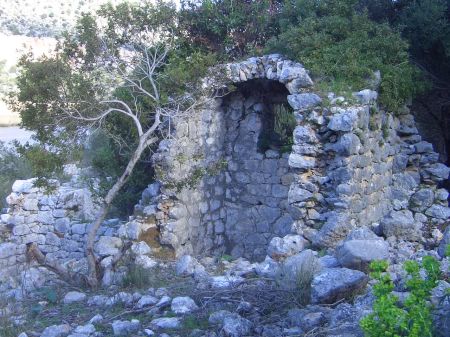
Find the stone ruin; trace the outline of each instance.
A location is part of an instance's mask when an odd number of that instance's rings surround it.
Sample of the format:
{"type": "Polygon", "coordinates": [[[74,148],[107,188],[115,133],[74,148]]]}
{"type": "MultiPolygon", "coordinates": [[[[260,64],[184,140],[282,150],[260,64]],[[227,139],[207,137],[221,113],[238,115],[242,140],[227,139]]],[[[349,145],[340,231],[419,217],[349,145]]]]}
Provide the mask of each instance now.
{"type": "MultiPolygon", "coordinates": [[[[352,230],[367,226],[379,235],[407,241],[423,241],[432,247],[438,243],[433,228],[443,228],[449,220],[448,192],[439,185],[448,178],[450,169],[440,162],[431,144],[422,140],[409,113],[394,116],[377,109],[377,92],[368,89],[355,93],[352,100],[330,94],[326,99],[316,94],[307,70],[300,64],[285,59],[278,55],[270,55],[226,65],[222,68],[229,82],[236,89],[224,97],[218,98],[186,119],[176,121],[172,139],[162,141],[153,157],[157,181],[146,189],[129,222],[122,224],[117,220],[106,221],[99,234],[97,251],[106,261],[123,245],[123,239],[158,243],[171,248],[176,255],[217,255],[226,254],[262,262],[272,239],[292,234],[302,235],[316,249],[334,249],[352,230]],[[281,108],[293,115],[293,144],[283,144],[273,133],[275,121],[274,111],[281,108]],[[148,241],[149,232],[153,233],[152,242],[148,241]]],[[[0,245],[1,288],[11,289],[12,275],[23,275],[31,270],[24,255],[26,242],[36,242],[45,254],[75,265],[83,260],[83,245],[87,229],[95,211],[89,191],[73,182],[60,186],[50,197],[34,188],[31,181],[16,182],[8,199],[9,209],[1,217],[4,240],[0,245]]],[[[147,250],[135,245],[136,257],[143,265],[152,265],[147,250]]],[[[39,273],[28,279],[38,283],[39,273]]]]}
{"type": "Polygon", "coordinates": [[[387,237],[393,235],[414,241],[419,239],[430,223],[435,226],[443,225],[450,217],[447,191],[438,185],[449,176],[449,168],[439,162],[431,144],[421,139],[412,116],[407,113],[396,116],[378,110],[376,103],[377,93],[368,89],[355,93],[353,102],[346,102],[346,98],[329,96],[324,100],[315,92],[307,71],[301,64],[286,60],[278,55],[269,55],[224,66],[227,77],[237,88],[231,94],[216,100],[209,106],[177,124],[173,139],[162,142],[154,158],[158,182],[151,187],[147,197],[136,209],[148,217],[154,217],[161,234],[161,242],[173,247],[178,254],[229,254],[254,260],[264,259],[270,239],[292,233],[301,234],[318,248],[333,248],[354,229],[370,225],[374,231],[387,237]],[[273,107],[277,104],[289,104],[297,124],[294,129],[292,150],[286,153],[275,147],[262,151],[258,144],[273,115],[273,107]]]}

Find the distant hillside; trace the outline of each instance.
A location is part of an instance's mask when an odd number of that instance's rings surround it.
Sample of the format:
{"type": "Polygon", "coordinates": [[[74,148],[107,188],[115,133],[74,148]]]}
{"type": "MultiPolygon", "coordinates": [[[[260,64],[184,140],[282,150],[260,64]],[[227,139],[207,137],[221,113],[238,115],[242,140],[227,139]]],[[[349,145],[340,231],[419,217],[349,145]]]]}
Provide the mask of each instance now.
{"type": "MultiPolygon", "coordinates": [[[[28,51],[32,51],[35,56],[39,56],[51,52],[56,44],[56,39],[63,31],[71,28],[75,23],[78,17],[84,12],[91,12],[99,9],[101,5],[110,2],[114,4],[125,2],[123,0],[5,0],[0,2],[0,43],[1,47],[0,52],[0,126],[19,124],[20,119],[17,113],[9,110],[5,100],[7,93],[14,89],[16,74],[16,64],[20,56],[28,51]]],[[[127,0],[132,3],[139,0],[127,0]]]]}
{"type": "MultiPolygon", "coordinates": [[[[6,34],[19,35],[38,37],[44,36],[49,37],[55,37],[61,34],[61,32],[72,26],[81,13],[94,11],[104,4],[108,2],[115,4],[125,2],[121,0],[27,0],[8,0],[4,1],[0,1],[0,31],[6,34]]],[[[138,0],[132,0],[128,2],[135,2],[138,0]]]]}

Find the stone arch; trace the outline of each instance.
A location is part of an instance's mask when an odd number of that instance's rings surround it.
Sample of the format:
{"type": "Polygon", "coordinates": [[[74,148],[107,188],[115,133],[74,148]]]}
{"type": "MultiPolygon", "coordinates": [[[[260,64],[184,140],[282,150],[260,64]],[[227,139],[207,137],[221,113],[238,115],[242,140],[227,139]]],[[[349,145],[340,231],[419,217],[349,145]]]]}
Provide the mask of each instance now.
{"type": "MultiPolygon", "coordinates": [[[[236,86],[236,90],[227,96],[212,103],[187,120],[177,123],[175,138],[168,144],[164,143],[159,153],[154,157],[160,172],[164,172],[165,178],[161,177],[164,205],[160,205],[158,222],[161,232],[161,241],[174,247],[178,254],[189,253],[199,254],[208,252],[231,253],[234,257],[243,256],[253,259],[260,259],[265,256],[267,244],[272,237],[290,233],[296,221],[301,221],[306,216],[303,206],[319,188],[308,179],[308,172],[316,168],[320,144],[316,128],[321,119],[307,114],[322,102],[319,96],[311,92],[312,81],[303,65],[285,59],[279,55],[270,55],[224,65],[226,81],[236,86]],[[267,153],[245,153],[246,148],[239,150],[236,146],[253,143],[255,138],[244,134],[261,132],[258,120],[248,121],[232,114],[243,114],[233,104],[241,104],[246,111],[261,102],[249,102],[239,97],[243,89],[247,90],[258,83],[260,87],[268,86],[268,90],[284,91],[284,101],[291,106],[297,124],[294,131],[292,151],[283,155],[274,151],[267,153]],[[193,184],[188,184],[175,191],[172,182],[186,182],[201,171],[204,175],[193,184]],[[225,158],[226,165],[221,170],[214,170],[216,164],[225,158]],[[232,136],[244,138],[238,143],[232,141],[232,136]],[[236,154],[247,158],[237,161],[236,154]],[[238,172],[243,169],[247,172],[238,172]]],[[[253,118],[258,114],[251,112],[246,117],[253,118]]]]}

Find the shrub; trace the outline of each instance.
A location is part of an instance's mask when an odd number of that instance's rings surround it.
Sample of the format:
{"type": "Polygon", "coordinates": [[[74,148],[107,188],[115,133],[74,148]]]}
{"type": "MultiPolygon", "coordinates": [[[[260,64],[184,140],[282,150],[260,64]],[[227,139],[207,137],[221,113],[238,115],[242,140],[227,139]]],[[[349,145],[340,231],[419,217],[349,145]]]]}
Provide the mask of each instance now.
{"type": "Polygon", "coordinates": [[[386,23],[376,23],[370,20],[365,11],[356,11],[357,0],[338,0],[326,1],[304,0],[287,1],[280,17],[280,34],[269,41],[266,50],[272,52],[279,52],[306,65],[320,81],[325,81],[331,87],[346,87],[352,90],[358,90],[369,85],[372,80],[374,71],[381,70],[382,80],[380,90],[380,102],[389,109],[395,110],[422,88],[418,84],[419,72],[408,60],[408,45],[401,37],[399,33],[395,31],[386,23]]]}
{"type": "Polygon", "coordinates": [[[425,256],[420,265],[415,261],[407,261],[404,266],[408,276],[406,283],[406,287],[410,292],[402,307],[398,303],[398,298],[391,293],[394,289],[394,285],[388,273],[385,273],[389,264],[385,261],[375,261],[371,263],[371,277],[378,281],[373,287],[373,291],[376,298],[373,305],[373,312],[361,320],[360,324],[366,336],[371,337],[391,336],[393,337],[398,336],[421,337],[432,336],[432,327],[431,306],[429,302],[431,290],[436,286],[441,276],[438,260],[430,256],[425,256]],[[421,275],[421,270],[425,271],[425,276],[421,275]]]}
{"type": "Polygon", "coordinates": [[[31,167],[27,159],[23,156],[16,152],[13,147],[6,145],[0,142],[0,208],[6,206],[5,198],[11,191],[11,187],[15,180],[22,179],[26,179],[31,177],[31,167]]]}
{"type": "Polygon", "coordinates": [[[127,272],[123,279],[123,286],[127,288],[143,288],[149,285],[151,276],[151,272],[147,269],[135,264],[131,264],[129,267],[127,272]]]}

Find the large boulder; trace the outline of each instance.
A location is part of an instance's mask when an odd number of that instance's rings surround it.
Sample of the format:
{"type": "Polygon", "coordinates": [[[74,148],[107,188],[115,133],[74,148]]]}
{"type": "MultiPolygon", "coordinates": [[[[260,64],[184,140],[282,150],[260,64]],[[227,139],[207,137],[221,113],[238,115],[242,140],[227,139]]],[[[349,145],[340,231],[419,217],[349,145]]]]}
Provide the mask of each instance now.
{"type": "Polygon", "coordinates": [[[420,240],[421,236],[421,224],[415,221],[412,212],[408,210],[401,210],[399,211],[393,211],[381,221],[381,226],[383,234],[387,237],[394,236],[398,238],[403,239],[410,241],[415,241],[420,240]]]}
{"type": "Polygon", "coordinates": [[[154,329],[178,329],[182,327],[182,326],[180,318],[176,317],[161,317],[163,318],[158,318],[151,321],[151,327],[154,329]]]}
{"type": "Polygon", "coordinates": [[[40,336],[41,337],[60,337],[67,336],[71,329],[70,325],[66,324],[61,324],[63,325],[53,325],[46,328],[44,330],[40,336]]]}
{"type": "Polygon", "coordinates": [[[336,256],[340,264],[344,267],[363,271],[367,271],[370,263],[375,260],[385,260],[389,258],[389,245],[381,238],[375,235],[373,232],[366,228],[362,228],[352,232],[341,245],[336,248],[336,256]]]}
{"type": "Polygon", "coordinates": [[[352,223],[345,214],[335,212],[331,212],[328,217],[327,220],[322,227],[317,233],[313,239],[313,245],[320,247],[335,248],[339,244],[341,240],[345,239],[348,233],[354,228],[352,223]]]}
{"type": "Polygon", "coordinates": [[[222,331],[223,331],[225,336],[230,337],[237,337],[248,336],[251,332],[253,325],[251,321],[242,317],[237,315],[238,316],[228,316],[224,318],[222,331]]]}
{"type": "Polygon", "coordinates": [[[171,309],[174,313],[179,314],[185,314],[189,313],[198,309],[198,307],[194,301],[194,300],[189,297],[175,297],[172,301],[171,305],[171,309]]]}
{"type": "Polygon", "coordinates": [[[297,254],[303,250],[307,246],[308,241],[299,235],[289,234],[282,238],[278,237],[274,237],[270,242],[268,248],[268,254],[271,258],[276,260],[288,257],[297,254]]]}
{"type": "Polygon", "coordinates": [[[95,251],[101,256],[115,255],[115,254],[119,253],[123,243],[121,239],[117,237],[107,236],[101,236],[98,241],[95,247],[95,251]]]}
{"type": "Polygon", "coordinates": [[[66,294],[63,300],[63,301],[65,304],[69,304],[77,302],[80,302],[85,300],[87,296],[84,293],[76,291],[71,291],[66,294]]]}
{"type": "Polygon", "coordinates": [[[313,278],[311,285],[311,302],[314,304],[331,304],[343,299],[348,298],[360,291],[365,287],[368,281],[368,277],[363,272],[344,268],[328,268],[323,270],[313,278]]]}
{"type": "Polygon", "coordinates": [[[205,269],[195,258],[189,255],[183,255],[177,260],[176,265],[176,271],[177,275],[184,276],[192,276],[198,274],[206,274],[206,270],[205,269]]]}

